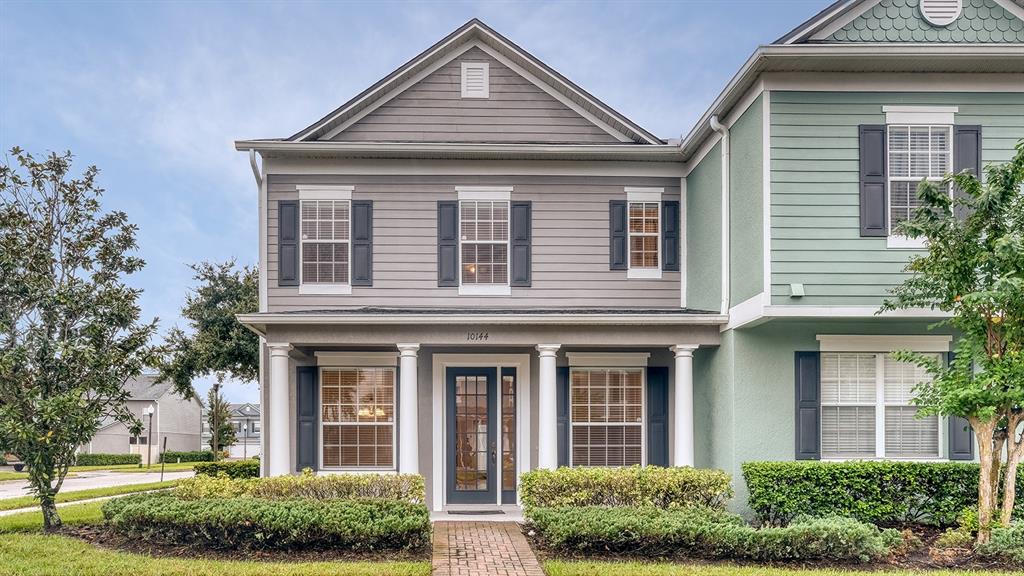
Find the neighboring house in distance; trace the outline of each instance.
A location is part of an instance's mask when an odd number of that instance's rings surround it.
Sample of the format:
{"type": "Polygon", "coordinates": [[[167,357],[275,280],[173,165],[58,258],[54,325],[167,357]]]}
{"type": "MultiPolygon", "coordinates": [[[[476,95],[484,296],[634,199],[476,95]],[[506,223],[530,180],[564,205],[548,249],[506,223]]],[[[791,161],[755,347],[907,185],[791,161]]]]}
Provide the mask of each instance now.
{"type": "Polygon", "coordinates": [[[892,230],[913,208],[916,181],[1008,159],[1024,128],[1024,7],[1007,0],[962,0],[951,13],[932,0],[842,0],[771,45],[759,47],[682,141],[659,139],[476,19],[472,20],[322,119],[288,138],[238,141],[235,148],[248,151],[260,191],[260,311],[239,318],[262,337],[263,474],[372,470],[423,473],[431,510],[515,503],[520,472],[557,466],[686,465],[721,468],[734,475],[742,507],[741,463],[751,460],[886,458],[937,460],[974,458],[971,436],[961,422],[915,418],[909,390],[924,375],[888,355],[894,348],[948,355],[953,335],[928,330],[937,313],[923,310],[876,316],[875,312],[917,246],[892,230]]]}
{"type": "Polygon", "coordinates": [[[174,451],[191,451],[199,449],[202,405],[198,398],[186,399],[174,392],[172,382],[156,383],[156,375],[142,375],[127,382],[124,387],[129,394],[128,407],[143,424],[142,433],[137,437],[130,434],[127,426],[108,418],[101,422],[99,431],[90,442],[82,446],[79,451],[89,453],[139,453],[144,464],[147,460],[147,451],[152,450],[152,462],[157,462],[164,438],[168,439],[166,449],[174,451]],[[146,412],[150,406],[153,410],[152,423],[146,412]]]}
{"type": "MultiPolygon", "coordinates": [[[[247,403],[233,403],[229,405],[231,416],[231,422],[236,434],[236,442],[228,448],[230,458],[250,458],[259,456],[261,445],[260,425],[261,417],[259,404],[247,403]]],[[[209,449],[211,436],[209,422],[208,411],[204,406],[202,420],[202,443],[204,449],[209,449]]]]}

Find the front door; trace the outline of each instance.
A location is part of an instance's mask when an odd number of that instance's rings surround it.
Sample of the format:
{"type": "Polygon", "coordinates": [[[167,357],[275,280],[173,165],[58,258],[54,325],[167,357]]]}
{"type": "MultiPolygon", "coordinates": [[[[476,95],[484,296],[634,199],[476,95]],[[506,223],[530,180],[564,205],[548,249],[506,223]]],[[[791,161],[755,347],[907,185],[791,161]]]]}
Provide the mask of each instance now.
{"type": "Polygon", "coordinates": [[[447,490],[448,502],[454,504],[492,504],[497,502],[498,424],[496,416],[498,407],[497,368],[446,368],[447,408],[447,490]]]}

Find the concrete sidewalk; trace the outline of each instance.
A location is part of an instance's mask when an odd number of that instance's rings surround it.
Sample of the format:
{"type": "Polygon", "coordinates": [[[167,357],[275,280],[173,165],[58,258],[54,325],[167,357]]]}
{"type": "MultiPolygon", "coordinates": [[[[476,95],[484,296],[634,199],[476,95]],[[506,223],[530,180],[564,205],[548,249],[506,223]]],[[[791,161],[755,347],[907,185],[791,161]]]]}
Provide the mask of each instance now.
{"type": "MultiPolygon", "coordinates": [[[[158,469],[154,472],[125,472],[101,471],[77,472],[65,479],[61,489],[61,493],[98,488],[156,482],[160,481],[160,474],[158,469]]],[[[0,481],[0,499],[4,499],[25,496],[29,494],[28,483],[23,480],[0,481]]],[[[163,479],[166,481],[187,478],[194,476],[194,471],[177,471],[175,472],[166,472],[163,479]]]]}

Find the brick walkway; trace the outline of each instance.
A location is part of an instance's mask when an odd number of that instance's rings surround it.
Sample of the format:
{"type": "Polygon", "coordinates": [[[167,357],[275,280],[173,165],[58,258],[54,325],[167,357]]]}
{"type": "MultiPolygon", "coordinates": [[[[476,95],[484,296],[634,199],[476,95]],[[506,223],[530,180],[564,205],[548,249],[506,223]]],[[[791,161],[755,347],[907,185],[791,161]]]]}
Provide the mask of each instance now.
{"type": "Polygon", "coordinates": [[[516,522],[468,522],[434,522],[432,562],[434,576],[544,576],[544,572],[516,522]]]}

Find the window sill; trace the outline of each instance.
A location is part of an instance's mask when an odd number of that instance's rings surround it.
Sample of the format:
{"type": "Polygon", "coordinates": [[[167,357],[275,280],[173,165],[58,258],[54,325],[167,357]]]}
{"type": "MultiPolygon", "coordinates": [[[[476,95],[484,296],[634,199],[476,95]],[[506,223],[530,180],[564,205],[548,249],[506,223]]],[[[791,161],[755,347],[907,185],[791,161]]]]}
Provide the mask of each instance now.
{"type": "Polygon", "coordinates": [[[662,279],[662,270],[659,268],[630,268],[627,272],[627,278],[650,279],[662,279]]]}
{"type": "Polygon", "coordinates": [[[358,474],[397,474],[397,470],[394,468],[322,468],[316,471],[316,475],[358,474]]]}
{"type": "Polygon", "coordinates": [[[943,463],[952,461],[948,458],[936,457],[919,457],[911,458],[889,457],[857,457],[843,458],[833,457],[831,458],[822,458],[818,461],[825,462],[845,462],[868,461],[880,462],[889,461],[909,462],[932,463],[943,463]]]}
{"type": "Polygon", "coordinates": [[[892,235],[887,237],[887,249],[921,250],[926,249],[927,245],[926,240],[919,238],[911,238],[904,236],[892,235]]]}
{"type": "Polygon", "coordinates": [[[347,295],[352,293],[352,287],[348,284],[303,284],[299,286],[299,293],[303,295],[347,295]]]}
{"type": "Polygon", "coordinates": [[[511,296],[511,287],[508,285],[459,285],[459,295],[476,296],[511,296]]]}

